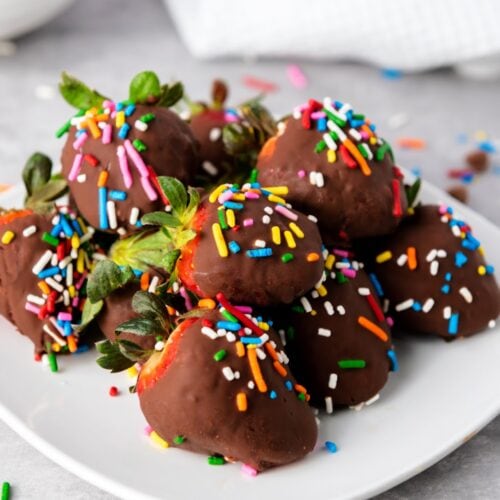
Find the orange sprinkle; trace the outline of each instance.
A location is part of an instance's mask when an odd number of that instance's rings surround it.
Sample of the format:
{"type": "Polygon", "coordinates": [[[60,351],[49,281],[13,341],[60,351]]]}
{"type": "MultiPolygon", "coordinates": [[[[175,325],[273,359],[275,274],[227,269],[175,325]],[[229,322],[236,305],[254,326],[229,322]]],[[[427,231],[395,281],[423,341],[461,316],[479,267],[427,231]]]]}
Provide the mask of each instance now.
{"type": "Polygon", "coordinates": [[[303,394],[307,394],[307,391],[305,387],[299,384],[295,384],[294,388],[295,388],[296,391],[303,394]]]}
{"type": "Polygon", "coordinates": [[[214,309],[216,305],[215,301],[209,298],[205,298],[198,301],[198,307],[203,308],[210,309],[214,309]]]}
{"type": "Polygon", "coordinates": [[[372,333],[384,342],[388,340],[388,336],[387,333],[374,323],[363,316],[358,316],[358,323],[364,328],[372,333]]]}
{"type": "Polygon", "coordinates": [[[320,257],[318,253],[312,252],[313,253],[309,253],[306,257],[306,260],[309,262],[316,262],[318,261],[320,257]]]}
{"type": "Polygon", "coordinates": [[[355,145],[348,139],[343,142],[343,144],[348,150],[355,159],[364,175],[368,176],[371,175],[371,170],[368,164],[365,159],[355,145]]]}
{"type": "Polygon", "coordinates": [[[236,402],[238,410],[242,412],[246,411],[248,407],[246,394],[242,392],[241,392],[237,394],[236,398],[236,402]]]}
{"type": "Polygon", "coordinates": [[[403,137],[399,139],[398,139],[397,143],[401,148],[410,149],[423,149],[426,147],[426,143],[423,139],[410,137],[403,137]]]}
{"type": "Polygon", "coordinates": [[[86,121],[87,122],[87,126],[89,129],[94,139],[98,139],[101,135],[101,131],[97,125],[94,119],[89,117],[86,121]]]}
{"type": "Polygon", "coordinates": [[[31,214],[33,210],[16,210],[12,211],[0,216],[0,225],[8,224],[14,220],[31,214]]]}
{"type": "Polygon", "coordinates": [[[69,351],[72,353],[76,352],[77,348],[78,348],[77,345],[74,335],[69,335],[66,340],[67,340],[69,351]]]}
{"type": "Polygon", "coordinates": [[[109,115],[104,113],[97,115],[94,117],[95,121],[100,122],[104,121],[108,121],[109,119],[109,115]]]}
{"type": "Polygon", "coordinates": [[[273,155],[276,148],[276,145],[277,137],[275,136],[267,140],[267,141],[262,148],[259,155],[259,159],[261,159],[272,156],[273,155]]]}
{"type": "Polygon", "coordinates": [[[167,310],[167,311],[170,316],[174,316],[176,312],[176,310],[172,307],[168,305],[166,306],[167,310]]]}
{"type": "Polygon", "coordinates": [[[103,170],[99,175],[97,186],[100,187],[104,187],[106,186],[109,175],[108,171],[103,170]]]}
{"type": "Polygon", "coordinates": [[[265,345],[266,349],[268,352],[270,356],[274,361],[278,361],[279,363],[279,359],[275,349],[274,348],[268,341],[265,345]]]}
{"type": "Polygon", "coordinates": [[[263,378],[260,368],[255,348],[249,348],[247,351],[249,363],[252,373],[255,382],[257,387],[260,392],[267,392],[267,386],[263,378]]]}
{"type": "Polygon", "coordinates": [[[39,283],[38,281],[38,286],[42,292],[43,294],[48,295],[52,292],[51,291],[49,287],[45,281],[40,281],[39,283]]]}
{"type": "Polygon", "coordinates": [[[368,121],[366,123],[362,125],[361,129],[369,135],[369,137],[373,137],[374,135],[372,130],[370,129],[368,121]]]}
{"type": "Polygon", "coordinates": [[[284,366],[278,361],[274,361],[273,364],[273,365],[275,369],[282,377],[286,377],[287,376],[287,372],[284,366]]]}
{"type": "Polygon", "coordinates": [[[142,291],[147,291],[149,287],[149,272],[145,272],[141,275],[140,282],[140,286],[142,291]]]}
{"type": "Polygon", "coordinates": [[[415,270],[417,267],[416,248],[414,247],[408,247],[407,250],[408,262],[408,266],[410,270],[415,270]]]}
{"type": "Polygon", "coordinates": [[[244,357],[245,355],[245,348],[242,342],[238,341],[237,343],[236,341],[236,352],[238,357],[244,357]]]}

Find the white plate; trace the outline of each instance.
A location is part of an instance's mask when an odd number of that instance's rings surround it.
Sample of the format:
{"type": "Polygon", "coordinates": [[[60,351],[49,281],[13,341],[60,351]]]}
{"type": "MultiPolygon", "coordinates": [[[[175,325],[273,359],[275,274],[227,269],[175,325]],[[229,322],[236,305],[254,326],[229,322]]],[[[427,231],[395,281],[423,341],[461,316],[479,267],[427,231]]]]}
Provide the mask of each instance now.
{"type": "MultiPolygon", "coordinates": [[[[340,452],[333,455],[320,448],[303,461],[250,478],[241,474],[238,465],[208,466],[205,457],[173,449],[158,450],[143,433],[144,422],[135,397],[125,394],[129,382],[124,374],[110,375],[95,365],[95,351],[70,358],[60,358],[61,372],[53,374],[31,361],[31,344],[13,332],[11,324],[1,319],[2,343],[0,354],[0,417],[30,443],[57,463],[97,486],[121,497],[133,499],[160,498],[220,500],[226,499],[285,498],[292,500],[314,497],[322,500],[371,496],[389,488],[424,470],[469,439],[500,412],[500,331],[499,327],[472,338],[448,344],[439,339],[408,338],[396,342],[401,368],[399,373],[392,375],[378,402],[358,412],[348,410],[321,419],[320,444],[328,439],[337,443],[340,452]],[[123,390],[120,397],[110,398],[107,391],[112,384],[123,390]]],[[[423,199],[430,202],[446,201],[469,221],[489,254],[489,261],[500,270],[500,230],[482,217],[451,199],[437,188],[424,184],[423,199]]],[[[0,205],[8,204],[7,198],[19,200],[20,189],[0,197],[0,205]]]]}

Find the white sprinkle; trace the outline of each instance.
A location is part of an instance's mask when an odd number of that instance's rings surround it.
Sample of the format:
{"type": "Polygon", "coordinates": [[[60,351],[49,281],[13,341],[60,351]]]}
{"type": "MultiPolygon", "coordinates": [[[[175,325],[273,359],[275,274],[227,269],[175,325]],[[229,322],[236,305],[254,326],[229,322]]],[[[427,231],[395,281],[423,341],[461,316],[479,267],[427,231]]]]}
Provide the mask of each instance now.
{"type": "Polygon", "coordinates": [[[186,121],[190,119],[191,118],[191,114],[190,110],[184,110],[179,113],[179,117],[184,121],[186,121]]]}
{"type": "Polygon", "coordinates": [[[282,350],[281,352],[280,350],[280,355],[282,364],[288,365],[289,363],[289,358],[286,353],[282,350]]]}
{"type": "Polygon", "coordinates": [[[412,299],[410,298],[400,303],[395,306],[395,310],[399,312],[409,309],[412,307],[414,303],[414,299],[412,299]]]}
{"type": "Polygon", "coordinates": [[[316,185],[316,173],[315,171],[311,171],[309,175],[309,181],[311,185],[316,185]]]}
{"type": "Polygon", "coordinates": [[[154,276],[151,280],[150,284],[148,288],[148,292],[151,293],[155,293],[159,282],[159,278],[158,276],[154,276]]]}
{"type": "Polygon", "coordinates": [[[325,405],[326,413],[329,414],[333,413],[333,402],[331,397],[330,396],[326,396],[328,397],[325,397],[325,405]]]}
{"type": "Polygon", "coordinates": [[[312,311],[312,307],[310,303],[306,297],[302,297],[300,300],[301,304],[303,307],[306,313],[310,312],[312,311]]]}
{"type": "Polygon", "coordinates": [[[120,228],[116,228],[118,229],[116,230],[119,235],[122,236],[126,235],[127,233],[126,229],[123,227],[118,227],[120,228]]]}
{"type": "Polygon", "coordinates": [[[28,237],[32,235],[37,232],[37,227],[34,225],[32,225],[25,228],[22,233],[24,237],[28,237]]]}
{"type": "Polygon", "coordinates": [[[86,174],[79,174],[76,179],[78,183],[85,183],[87,178],[86,174]]]}
{"type": "Polygon", "coordinates": [[[350,268],[350,263],[346,262],[337,262],[335,265],[336,268],[339,269],[346,269],[350,268]]]}
{"type": "Polygon", "coordinates": [[[48,285],[55,290],[60,293],[63,291],[64,287],[54,279],[50,277],[49,277],[45,279],[45,281],[47,284],[48,285]]]}
{"type": "Polygon", "coordinates": [[[207,160],[206,160],[202,162],[202,167],[209,175],[214,177],[214,176],[218,175],[219,170],[218,169],[214,164],[207,160]]]}
{"type": "Polygon", "coordinates": [[[317,217],[316,217],[313,215],[308,215],[307,218],[312,221],[312,222],[317,223],[318,221],[317,217]]]}
{"type": "Polygon", "coordinates": [[[55,267],[56,266],[58,262],[58,258],[57,254],[54,253],[52,256],[51,261],[51,266],[55,267]]]}
{"type": "Polygon", "coordinates": [[[389,309],[390,303],[389,299],[385,298],[383,302],[383,312],[386,313],[387,313],[389,309]]]}
{"type": "Polygon", "coordinates": [[[207,336],[211,339],[213,340],[217,338],[217,334],[216,333],[212,328],[205,326],[204,325],[201,329],[201,333],[207,336]]]}
{"type": "Polygon", "coordinates": [[[63,289],[63,301],[65,306],[69,306],[70,304],[70,298],[69,291],[65,289],[64,291],[63,289]]]}
{"type": "Polygon", "coordinates": [[[312,290],[310,294],[311,296],[311,298],[315,299],[319,297],[319,292],[316,290],[312,290]]]}
{"type": "Polygon", "coordinates": [[[262,349],[258,348],[255,349],[257,356],[260,360],[264,360],[266,359],[266,355],[262,349]]]}
{"type": "Polygon", "coordinates": [[[432,276],[436,276],[438,274],[439,268],[439,262],[436,260],[435,260],[431,262],[430,269],[430,273],[432,276]]]}
{"type": "Polygon", "coordinates": [[[235,379],[233,371],[229,366],[225,366],[227,367],[222,368],[222,372],[225,378],[229,381],[231,381],[235,379]]]}
{"type": "Polygon", "coordinates": [[[264,224],[268,224],[272,221],[271,220],[270,216],[266,214],[262,217],[262,221],[264,224]]]}
{"type": "Polygon", "coordinates": [[[447,256],[447,252],[445,250],[441,249],[437,251],[437,257],[442,258],[446,258],[447,256]]]}
{"type": "Polygon", "coordinates": [[[449,306],[445,306],[447,307],[443,308],[443,318],[447,320],[450,319],[451,315],[451,307],[449,306]]]}
{"type": "Polygon", "coordinates": [[[164,349],[165,345],[166,344],[162,341],[159,341],[155,343],[154,349],[157,351],[162,351],[164,349]]]}
{"type": "Polygon", "coordinates": [[[27,301],[38,305],[44,305],[45,303],[45,299],[43,298],[32,294],[28,294],[27,299],[27,301]]]}
{"type": "Polygon", "coordinates": [[[453,225],[451,229],[452,229],[452,233],[453,233],[455,237],[461,237],[461,231],[458,225],[453,225]]]}
{"type": "Polygon", "coordinates": [[[318,328],[318,335],[326,337],[330,337],[331,335],[331,329],[321,328],[322,327],[318,328]]]}
{"type": "Polygon", "coordinates": [[[211,142],[215,142],[219,140],[222,134],[222,132],[220,128],[214,128],[210,130],[209,134],[209,138],[211,142]]]}
{"type": "Polygon", "coordinates": [[[324,307],[328,315],[330,316],[334,315],[334,310],[333,306],[330,301],[325,301],[324,303],[324,307]]]}
{"type": "Polygon", "coordinates": [[[320,188],[324,187],[325,183],[323,174],[321,172],[317,172],[316,175],[316,186],[320,188]]]}
{"type": "Polygon", "coordinates": [[[227,332],[224,328],[220,328],[216,330],[217,337],[225,337],[227,333],[227,332]]]}
{"type": "Polygon", "coordinates": [[[253,381],[249,381],[247,384],[247,387],[250,389],[254,389],[255,387],[255,383],[253,381]]]}
{"type": "Polygon", "coordinates": [[[358,291],[359,295],[364,296],[368,296],[370,295],[370,291],[369,288],[365,287],[361,287],[357,289],[359,290],[358,291]]]}
{"type": "Polygon", "coordinates": [[[272,215],[274,211],[272,207],[268,206],[267,206],[264,208],[264,212],[268,214],[268,215],[272,215]]]}
{"type": "Polygon", "coordinates": [[[422,307],[422,311],[425,313],[428,313],[433,307],[435,303],[434,299],[430,298],[428,298],[425,302],[422,307]]]}
{"type": "Polygon", "coordinates": [[[70,262],[67,267],[66,274],[66,286],[70,287],[73,283],[73,264],[74,263],[70,262]]]}
{"type": "Polygon", "coordinates": [[[427,262],[431,262],[436,259],[437,254],[437,250],[435,249],[433,249],[427,254],[426,259],[427,262]]]}
{"type": "Polygon", "coordinates": [[[259,240],[255,240],[254,245],[255,247],[260,248],[265,248],[266,246],[266,242],[263,240],[257,239],[259,240]]]}
{"type": "Polygon", "coordinates": [[[335,150],[337,149],[337,145],[329,133],[325,133],[324,135],[323,133],[323,139],[326,144],[328,148],[328,149],[336,151],[335,150]]]}
{"type": "Polygon", "coordinates": [[[45,332],[51,337],[61,346],[65,346],[67,345],[65,341],[63,340],[57,335],[53,332],[47,324],[45,324],[42,329],[45,332]]]}
{"type": "Polygon", "coordinates": [[[147,131],[148,127],[148,124],[140,120],[136,120],[134,124],[134,127],[138,130],[142,131],[143,132],[147,131]]]}
{"type": "Polygon", "coordinates": [[[377,394],[365,402],[365,405],[368,406],[374,403],[380,398],[380,394],[378,392],[377,394]]]}
{"type": "Polygon", "coordinates": [[[230,342],[235,342],[236,340],[236,336],[231,332],[227,332],[226,337],[227,341],[230,342]]]}
{"type": "Polygon", "coordinates": [[[277,124],[278,133],[277,135],[279,136],[283,134],[286,128],[286,123],[282,121],[277,124]]]}
{"type": "Polygon", "coordinates": [[[402,254],[398,257],[397,262],[397,263],[400,267],[405,265],[408,259],[408,258],[407,254],[402,254]]]}
{"type": "Polygon", "coordinates": [[[137,222],[139,215],[139,210],[137,207],[133,207],[130,212],[129,221],[129,222],[131,225],[135,225],[137,222]]]}
{"type": "Polygon", "coordinates": [[[58,282],[61,282],[62,280],[62,276],[61,274],[57,274],[52,277],[58,282]]]}
{"type": "Polygon", "coordinates": [[[358,142],[362,140],[362,136],[361,135],[356,129],[352,128],[348,130],[348,132],[350,136],[354,138],[358,142]]]}
{"type": "Polygon", "coordinates": [[[50,261],[52,257],[53,253],[51,250],[46,250],[45,253],[44,253],[33,267],[32,269],[32,273],[37,275],[41,272],[50,261]]]}
{"type": "Polygon", "coordinates": [[[396,129],[401,127],[407,123],[409,119],[407,114],[403,113],[398,113],[389,117],[387,121],[388,125],[391,129],[396,129]]]}
{"type": "Polygon", "coordinates": [[[281,329],[279,329],[278,332],[279,335],[283,346],[286,346],[286,337],[285,330],[281,329]]]}
{"type": "Polygon", "coordinates": [[[496,320],[493,319],[488,322],[488,327],[491,329],[495,327],[496,325],[496,320]]]}
{"type": "Polygon", "coordinates": [[[238,380],[239,378],[240,380],[240,373],[239,371],[235,371],[234,374],[234,378],[238,380]]]}
{"type": "Polygon", "coordinates": [[[340,314],[342,316],[346,314],[346,312],[344,306],[340,305],[338,307],[337,305],[337,310],[338,314],[340,314]]]}
{"type": "Polygon", "coordinates": [[[329,377],[328,386],[331,389],[335,389],[337,385],[338,379],[338,375],[335,373],[331,373],[329,377]]]}
{"type": "Polygon", "coordinates": [[[459,290],[459,292],[467,303],[469,303],[469,304],[473,302],[473,297],[470,291],[467,287],[461,287],[459,290]]]}
{"type": "Polygon", "coordinates": [[[111,229],[116,229],[117,227],[116,207],[114,202],[110,200],[106,203],[108,215],[109,225],[111,229]]]}
{"type": "Polygon", "coordinates": [[[365,403],[363,402],[359,404],[354,406],[349,406],[349,409],[356,411],[361,411],[365,405],[365,403]]]}

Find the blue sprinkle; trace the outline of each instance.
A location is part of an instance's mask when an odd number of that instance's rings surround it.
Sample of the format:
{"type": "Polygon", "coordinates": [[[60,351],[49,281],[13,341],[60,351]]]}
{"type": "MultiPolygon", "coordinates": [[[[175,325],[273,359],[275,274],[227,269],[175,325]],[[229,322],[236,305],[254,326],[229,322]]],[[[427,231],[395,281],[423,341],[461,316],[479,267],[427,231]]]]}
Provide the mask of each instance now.
{"type": "Polygon", "coordinates": [[[56,275],[60,273],[60,271],[59,267],[55,266],[55,267],[48,268],[43,270],[39,273],[37,274],[38,278],[43,279],[56,275]]]}
{"type": "Polygon", "coordinates": [[[228,321],[218,321],[217,324],[217,328],[225,329],[231,331],[238,331],[242,328],[241,327],[240,323],[228,321]]]}
{"type": "Polygon", "coordinates": [[[87,129],[81,129],[77,130],[77,131],[75,135],[75,137],[78,137],[84,133],[88,132],[85,130],[87,129]]]}
{"type": "Polygon", "coordinates": [[[120,138],[123,140],[127,138],[130,129],[130,125],[128,123],[124,123],[120,129],[118,133],[119,138],[120,138]]]}
{"type": "Polygon", "coordinates": [[[448,271],[445,275],[445,280],[449,282],[449,280],[450,282],[452,278],[452,274],[449,272],[448,271]]]}
{"type": "Polygon", "coordinates": [[[319,118],[317,121],[317,126],[316,124],[317,130],[317,131],[322,132],[326,131],[327,129],[327,123],[325,118],[319,118]]]}
{"type": "Polygon", "coordinates": [[[341,108],[343,105],[344,104],[340,101],[336,100],[334,102],[334,106],[337,110],[341,108]]]}
{"type": "Polygon", "coordinates": [[[67,268],[63,268],[65,269],[61,270],[61,273],[60,273],[63,278],[65,278],[67,274],[67,268]]]}
{"type": "Polygon", "coordinates": [[[253,182],[255,183],[251,183],[251,188],[255,189],[259,189],[261,188],[261,184],[258,182],[253,182]]]}
{"type": "Polygon", "coordinates": [[[369,126],[370,130],[373,132],[377,131],[376,130],[376,125],[372,123],[369,126]]]}
{"type": "Polygon", "coordinates": [[[412,309],[417,312],[421,311],[422,307],[421,303],[417,301],[416,300],[412,306],[412,309]]]}
{"type": "Polygon", "coordinates": [[[123,191],[117,190],[112,190],[109,192],[109,196],[112,200],[119,201],[123,201],[127,199],[127,193],[123,191]]]}
{"type": "Polygon", "coordinates": [[[64,230],[65,235],[69,238],[74,235],[74,231],[73,229],[64,215],[61,215],[60,221],[61,221],[63,232],[64,230]]]}
{"type": "Polygon", "coordinates": [[[496,175],[500,175],[500,165],[495,165],[492,170],[495,176],[496,175]]]}
{"type": "Polygon", "coordinates": [[[267,248],[262,248],[247,250],[246,253],[247,256],[253,258],[263,258],[272,256],[273,252],[272,248],[266,247],[267,248]]]}
{"type": "MultiPolygon", "coordinates": [[[[144,272],[138,269],[132,269],[133,272],[136,277],[138,277],[142,276],[143,273],[144,272]]],[[[121,269],[125,268],[123,267],[125,266],[120,266],[121,269]]]]}
{"type": "Polygon", "coordinates": [[[351,121],[354,113],[353,112],[352,108],[351,110],[346,111],[346,115],[349,121],[351,121]]]}
{"type": "Polygon", "coordinates": [[[293,385],[291,381],[290,380],[286,380],[288,381],[285,381],[285,386],[287,390],[292,391],[293,387],[293,385]]]}
{"type": "Polygon", "coordinates": [[[60,223],[53,227],[50,233],[53,236],[57,238],[62,230],[62,223],[61,225],[60,223]]]}
{"type": "Polygon", "coordinates": [[[64,335],[67,336],[71,335],[72,333],[72,329],[71,324],[69,321],[65,321],[64,324],[64,335]]]}
{"type": "Polygon", "coordinates": [[[394,68],[384,68],[381,70],[381,74],[385,79],[392,80],[396,80],[401,78],[403,74],[402,71],[394,68]]]}
{"type": "Polygon", "coordinates": [[[467,263],[468,259],[466,255],[462,252],[458,251],[455,255],[455,266],[459,268],[463,267],[464,264],[467,263]]]}
{"type": "Polygon", "coordinates": [[[133,114],[136,108],[135,105],[131,104],[129,104],[125,109],[124,114],[125,112],[125,116],[129,117],[130,116],[133,114]]]}
{"type": "Polygon", "coordinates": [[[489,275],[494,273],[494,266],[492,265],[487,265],[485,266],[486,274],[488,274],[489,275]]]}
{"type": "Polygon", "coordinates": [[[374,273],[370,273],[369,276],[370,279],[374,287],[376,292],[379,297],[383,297],[384,295],[384,293],[381,285],[380,282],[377,277],[374,273]]]}
{"type": "Polygon", "coordinates": [[[108,229],[109,227],[107,211],[106,203],[107,201],[107,188],[103,187],[98,188],[99,208],[99,225],[100,229],[108,229]]]}
{"type": "Polygon", "coordinates": [[[448,284],[446,284],[441,287],[441,292],[444,294],[449,294],[450,290],[450,285],[448,284]]]}
{"type": "Polygon", "coordinates": [[[411,170],[412,174],[417,177],[421,177],[421,168],[418,166],[413,166],[411,170]]]}
{"type": "Polygon", "coordinates": [[[79,223],[76,219],[72,219],[71,222],[72,225],[79,237],[83,236],[83,231],[79,223]]]}
{"type": "Polygon", "coordinates": [[[80,354],[89,351],[90,347],[87,345],[80,345],[77,350],[72,354],[80,354]]]}
{"type": "Polygon", "coordinates": [[[485,140],[487,141],[482,141],[478,143],[478,148],[484,152],[489,153],[496,153],[496,148],[494,144],[490,141],[485,140]]]}
{"type": "Polygon", "coordinates": [[[244,336],[240,338],[240,341],[244,344],[251,344],[260,345],[261,343],[261,342],[260,338],[256,337],[254,337],[244,336]]]}
{"type": "Polygon", "coordinates": [[[451,335],[456,335],[458,331],[459,318],[459,314],[457,313],[453,313],[450,318],[449,320],[448,329],[448,333],[451,335]]]}
{"type": "Polygon", "coordinates": [[[364,120],[350,120],[350,124],[352,128],[358,128],[362,126],[365,123],[364,120]]]}
{"type": "Polygon", "coordinates": [[[230,250],[233,254],[240,252],[240,248],[239,244],[235,241],[230,241],[228,244],[228,246],[230,250]]]}
{"type": "Polygon", "coordinates": [[[275,399],[277,398],[277,394],[276,391],[272,390],[271,390],[269,394],[270,398],[274,400],[275,399]]]}
{"type": "Polygon", "coordinates": [[[224,207],[230,209],[237,210],[241,210],[244,208],[244,204],[242,203],[234,202],[230,201],[226,201],[225,203],[224,201],[224,207]]]}
{"type": "Polygon", "coordinates": [[[391,349],[387,350],[387,355],[390,361],[390,370],[393,372],[397,372],[399,369],[399,365],[397,357],[395,351],[391,349]]]}
{"type": "Polygon", "coordinates": [[[325,443],[325,447],[328,452],[334,454],[332,453],[336,453],[338,450],[337,446],[334,442],[330,441],[326,441],[325,443]]]}
{"type": "Polygon", "coordinates": [[[124,109],[124,103],[122,102],[120,102],[116,104],[116,111],[120,111],[124,109]]]}
{"type": "Polygon", "coordinates": [[[57,325],[62,328],[64,327],[64,321],[62,320],[56,320],[57,325]]]}
{"type": "Polygon", "coordinates": [[[135,227],[142,227],[142,223],[141,220],[138,220],[135,225],[137,226],[135,227]]]}

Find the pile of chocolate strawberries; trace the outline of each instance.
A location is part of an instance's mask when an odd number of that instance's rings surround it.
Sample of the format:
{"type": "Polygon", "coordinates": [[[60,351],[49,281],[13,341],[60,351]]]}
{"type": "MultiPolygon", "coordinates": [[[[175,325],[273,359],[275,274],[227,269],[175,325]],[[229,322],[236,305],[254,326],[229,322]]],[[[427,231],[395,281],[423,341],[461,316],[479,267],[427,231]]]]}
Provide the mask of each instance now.
{"type": "Polygon", "coordinates": [[[407,186],[389,144],[377,135],[376,126],[346,103],[328,97],[296,106],[286,118],[276,120],[257,99],[230,108],[226,103],[228,91],[223,81],[214,81],[211,103],[188,101],[180,83],[162,84],[155,73],[146,70],[132,79],[127,100],[111,100],[64,72],[60,93],[77,111],[56,133],[65,140],[61,157],[61,173],[52,173],[52,161],[40,152],[30,157],[22,173],[27,195],[24,208],[0,213],[0,312],[34,343],[36,360],[47,359],[55,372],[59,355],[83,352],[97,341],[98,365],[113,372],[128,370],[138,374],[132,389],[157,440],[166,445],[208,454],[211,464],[238,461],[254,473],[300,459],[312,451],[318,438],[314,407],[329,414],[342,407],[360,408],[377,400],[390,372],[399,369],[390,331],[441,337],[447,341],[472,335],[494,326],[500,310],[500,295],[492,266],[485,262],[483,249],[467,223],[459,219],[450,207],[417,203],[419,180],[407,186]]]}

